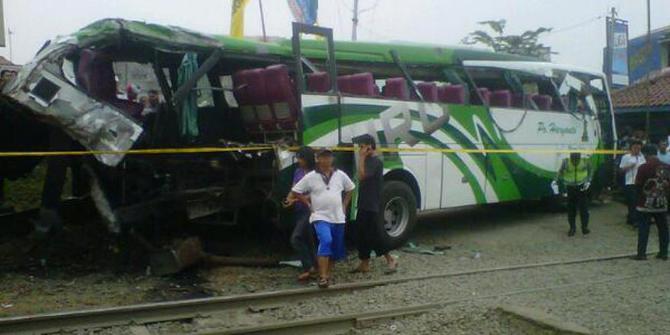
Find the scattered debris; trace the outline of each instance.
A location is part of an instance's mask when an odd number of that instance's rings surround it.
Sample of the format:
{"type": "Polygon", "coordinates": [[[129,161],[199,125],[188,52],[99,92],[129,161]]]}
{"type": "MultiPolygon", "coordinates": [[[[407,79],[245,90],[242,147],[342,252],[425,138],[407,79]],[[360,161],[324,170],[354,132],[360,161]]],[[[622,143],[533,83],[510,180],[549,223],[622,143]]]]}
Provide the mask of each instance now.
{"type": "Polygon", "coordinates": [[[438,251],[433,248],[432,249],[419,247],[410,241],[407,246],[400,249],[400,251],[408,253],[417,254],[433,255],[434,256],[444,255],[446,254],[442,251],[438,251]]]}
{"type": "Polygon", "coordinates": [[[231,257],[214,255],[206,253],[203,249],[200,239],[196,237],[192,237],[180,241],[176,241],[171,249],[154,249],[150,257],[151,274],[160,276],[177,273],[199,263],[212,267],[217,266],[238,266],[261,267],[275,267],[281,265],[278,259],[267,258],[231,257]]]}
{"type": "Polygon", "coordinates": [[[452,246],[448,245],[441,245],[439,246],[435,246],[433,249],[436,251],[442,251],[451,250],[452,248],[452,246]]]}
{"type": "Polygon", "coordinates": [[[298,268],[302,268],[302,262],[299,260],[292,260],[290,261],[281,261],[280,260],[279,265],[291,267],[298,268]]]}

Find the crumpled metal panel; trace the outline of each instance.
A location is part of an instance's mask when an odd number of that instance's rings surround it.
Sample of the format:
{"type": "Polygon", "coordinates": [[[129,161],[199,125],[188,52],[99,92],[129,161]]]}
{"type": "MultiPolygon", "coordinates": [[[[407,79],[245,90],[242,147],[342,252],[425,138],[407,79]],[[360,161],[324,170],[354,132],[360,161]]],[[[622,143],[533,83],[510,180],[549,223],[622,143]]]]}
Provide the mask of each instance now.
{"type": "MultiPolygon", "coordinates": [[[[39,118],[60,127],[69,135],[80,143],[86,148],[93,151],[123,151],[130,150],[143,131],[142,127],[129,117],[116,108],[91,98],[76,88],[60,75],[60,61],[63,55],[73,47],[70,43],[52,45],[45,50],[32,62],[26,65],[20,72],[16,80],[8,87],[4,93],[27,107],[39,118]],[[54,99],[47,104],[39,102],[31,92],[39,81],[43,78],[58,86],[59,90],[54,99]]],[[[105,165],[116,166],[123,160],[125,154],[95,154],[96,158],[105,165]]]]}

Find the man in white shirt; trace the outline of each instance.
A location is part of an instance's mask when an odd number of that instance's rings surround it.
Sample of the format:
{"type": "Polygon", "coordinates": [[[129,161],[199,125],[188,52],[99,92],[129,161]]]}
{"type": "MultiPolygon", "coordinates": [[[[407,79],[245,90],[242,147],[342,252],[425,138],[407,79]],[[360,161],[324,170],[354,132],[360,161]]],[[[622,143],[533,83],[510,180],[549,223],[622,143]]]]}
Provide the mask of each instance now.
{"type": "Polygon", "coordinates": [[[657,156],[658,158],[663,164],[670,165],[670,152],[668,152],[668,141],[663,139],[659,141],[659,148],[657,156]]]}
{"type": "Polygon", "coordinates": [[[306,174],[292,189],[292,194],[306,204],[311,209],[310,221],[314,226],[319,242],[317,256],[320,278],[318,283],[320,288],[328,288],[330,279],[335,262],[346,257],[344,234],[346,216],[351,200],[352,192],[355,186],[349,177],[343,172],[333,167],[333,152],[327,149],[321,149],[317,155],[317,169],[306,174]]]}
{"type": "Polygon", "coordinates": [[[646,162],[645,158],[641,153],[642,142],[635,140],[630,143],[630,152],[622,157],[619,167],[625,175],[625,183],[624,190],[626,201],[628,208],[627,223],[634,227],[638,226],[638,216],[636,207],[637,201],[637,190],[635,184],[638,168],[646,162]]]}

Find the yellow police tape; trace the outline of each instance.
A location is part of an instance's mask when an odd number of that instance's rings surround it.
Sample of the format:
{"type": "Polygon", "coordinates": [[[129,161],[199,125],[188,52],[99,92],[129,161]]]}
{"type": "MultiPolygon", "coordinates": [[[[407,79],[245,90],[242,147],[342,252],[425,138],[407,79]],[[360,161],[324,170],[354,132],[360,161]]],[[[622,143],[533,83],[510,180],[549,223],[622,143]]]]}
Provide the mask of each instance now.
{"type": "MultiPolygon", "coordinates": [[[[278,148],[292,151],[296,151],[298,147],[287,147],[271,146],[228,147],[175,148],[145,149],[137,149],[121,151],[103,151],[97,150],[77,151],[47,151],[25,152],[0,152],[0,158],[5,157],[39,157],[62,156],[110,155],[147,155],[180,154],[218,153],[233,152],[253,152],[272,151],[278,148]]],[[[406,152],[425,153],[469,153],[492,154],[565,154],[576,153],[594,155],[613,155],[624,154],[626,151],[618,150],[612,150],[598,149],[594,150],[544,149],[489,149],[435,148],[381,148],[377,151],[383,152],[396,153],[406,152]]],[[[341,152],[350,152],[354,151],[354,147],[333,147],[329,150],[341,152]]]]}

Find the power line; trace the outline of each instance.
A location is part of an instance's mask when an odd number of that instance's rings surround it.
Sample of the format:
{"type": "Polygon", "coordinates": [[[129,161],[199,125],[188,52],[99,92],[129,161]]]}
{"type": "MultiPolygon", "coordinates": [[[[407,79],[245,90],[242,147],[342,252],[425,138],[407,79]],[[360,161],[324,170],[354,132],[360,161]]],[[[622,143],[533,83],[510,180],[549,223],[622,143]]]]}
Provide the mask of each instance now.
{"type": "Polygon", "coordinates": [[[378,7],[380,0],[376,0],[374,4],[367,8],[366,8],[359,10],[359,14],[361,14],[369,11],[373,11],[378,7]]]}
{"type": "Polygon", "coordinates": [[[599,15],[590,19],[572,25],[557,29],[553,30],[547,33],[549,34],[553,34],[560,33],[572,30],[592,23],[596,21],[600,20],[604,17],[603,15],[599,15]]]}

